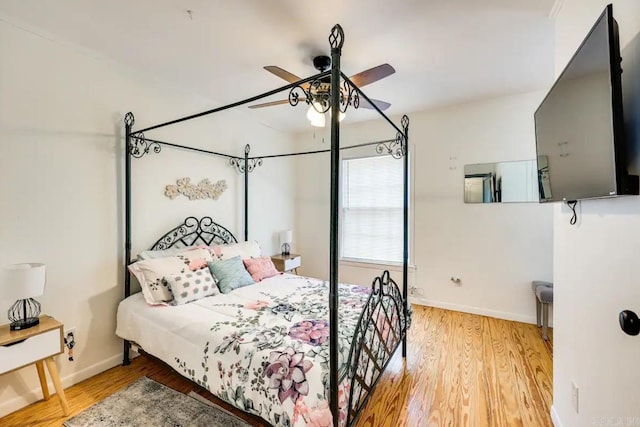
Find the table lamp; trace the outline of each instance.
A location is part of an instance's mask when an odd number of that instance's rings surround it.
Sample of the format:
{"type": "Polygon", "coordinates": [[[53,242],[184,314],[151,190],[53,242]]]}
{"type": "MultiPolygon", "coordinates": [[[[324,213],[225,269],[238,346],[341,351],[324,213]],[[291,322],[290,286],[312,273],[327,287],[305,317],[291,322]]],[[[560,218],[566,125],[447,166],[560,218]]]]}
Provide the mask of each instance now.
{"type": "Polygon", "coordinates": [[[289,255],[290,253],[290,245],[292,241],[292,230],[286,230],[280,232],[280,240],[282,255],[289,255]]]}
{"type": "Polygon", "coordinates": [[[39,317],[42,305],[32,298],[43,294],[45,283],[45,265],[41,263],[22,263],[5,266],[0,269],[0,300],[18,300],[8,309],[8,318],[11,323],[10,330],[20,330],[29,328],[39,324],[39,317]]]}

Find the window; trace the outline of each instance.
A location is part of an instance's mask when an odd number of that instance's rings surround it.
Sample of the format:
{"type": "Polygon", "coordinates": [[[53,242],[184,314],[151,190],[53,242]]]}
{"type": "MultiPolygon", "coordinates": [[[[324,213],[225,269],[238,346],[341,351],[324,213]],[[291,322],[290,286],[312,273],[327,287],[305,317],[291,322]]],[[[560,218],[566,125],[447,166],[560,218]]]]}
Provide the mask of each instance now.
{"type": "Polygon", "coordinates": [[[342,160],[342,201],[341,258],[345,260],[364,261],[383,263],[402,263],[403,256],[403,160],[387,156],[349,159],[342,160]]]}

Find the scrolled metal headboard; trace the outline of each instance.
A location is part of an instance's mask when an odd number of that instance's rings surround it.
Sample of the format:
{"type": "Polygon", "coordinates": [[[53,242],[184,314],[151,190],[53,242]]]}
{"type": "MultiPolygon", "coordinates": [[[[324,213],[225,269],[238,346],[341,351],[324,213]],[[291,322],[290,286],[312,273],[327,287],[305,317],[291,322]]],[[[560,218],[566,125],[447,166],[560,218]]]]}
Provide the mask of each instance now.
{"type": "Polygon", "coordinates": [[[152,245],[151,250],[160,250],[167,249],[174,246],[193,246],[201,244],[209,246],[213,244],[222,244],[237,243],[235,236],[226,228],[214,222],[211,217],[206,216],[199,219],[192,216],[186,218],[183,223],[168,232],[152,245]]]}

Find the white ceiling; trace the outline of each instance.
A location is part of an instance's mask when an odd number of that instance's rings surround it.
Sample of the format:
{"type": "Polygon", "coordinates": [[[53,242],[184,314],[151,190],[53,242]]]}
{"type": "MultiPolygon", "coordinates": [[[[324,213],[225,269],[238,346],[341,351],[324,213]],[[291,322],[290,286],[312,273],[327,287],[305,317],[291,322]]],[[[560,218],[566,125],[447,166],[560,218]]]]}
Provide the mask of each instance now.
{"type": "MultiPolygon", "coordinates": [[[[212,106],[229,103],[287,84],[261,68],[266,65],[276,65],[302,77],[315,74],[310,58],[319,53],[329,54],[328,36],[333,24],[340,23],[346,32],[341,66],[348,76],[385,62],[396,68],[396,73],[365,88],[370,97],[390,102],[389,116],[489,96],[546,88],[553,80],[554,36],[551,12],[555,0],[325,0],[318,2],[289,0],[0,0],[0,13],[114,60],[182,86],[212,99],[212,106]]],[[[293,129],[307,126],[302,105],[294,115],[289,105],[250,111],[257,119],[277,128],[293,129]]],[[[350,114],[366,120],[374,115],[359,112],[350,114]]],[[[264,101],[286,98],[285,94],[264,101]]]]}

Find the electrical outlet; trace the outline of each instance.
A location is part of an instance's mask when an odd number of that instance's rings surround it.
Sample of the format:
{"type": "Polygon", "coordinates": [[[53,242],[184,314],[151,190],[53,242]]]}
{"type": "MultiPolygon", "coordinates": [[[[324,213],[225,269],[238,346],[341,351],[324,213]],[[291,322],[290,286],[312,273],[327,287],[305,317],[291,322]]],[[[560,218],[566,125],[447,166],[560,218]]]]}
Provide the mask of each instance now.
{"type": "Polygon", "coordinates": [[[576,413],[579,413],[579,389],[577,385],[573,379],[571,383],[572,395],[572,405],[576,413]]]}

